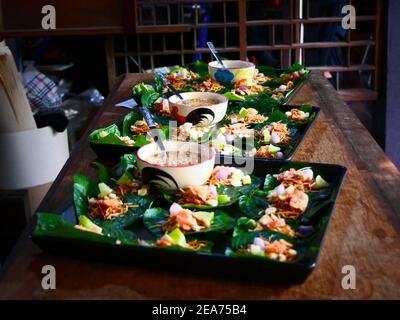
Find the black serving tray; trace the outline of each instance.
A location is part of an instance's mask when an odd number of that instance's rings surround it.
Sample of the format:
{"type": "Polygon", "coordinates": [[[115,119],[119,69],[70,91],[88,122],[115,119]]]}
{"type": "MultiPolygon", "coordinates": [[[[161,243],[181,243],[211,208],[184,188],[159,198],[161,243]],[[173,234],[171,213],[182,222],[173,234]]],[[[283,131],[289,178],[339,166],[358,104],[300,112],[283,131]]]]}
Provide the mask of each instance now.
{"type": "MultiPolygon", "coordinates": [[[[295,88],[294,88],[286,94],[284,98],[280,101],[283,105],[288,104],[290,100],[304,84],[306,80],[308,80],[310,76],[311,70],[309,70],[309,72],[303,76],[301,80],[296,84],[295,88]]],[[[276,77],[288,71],[288,69],[284,68],[279,68],[264,66],[256,66],[256,69],[264,68],[266,67],[268,68],[275,73],[276,77]]],[[[189,63],[191,64],[186,64],[185,67],[187,67],[191,69],[196,64],[194,63],[189,63]]]]}
{"type": "MultiPolygon", "coordinates": [[[[302,126],[297,127],[298,133],[299,131],[300,136],[296,144],[294,145],[292,150],[286,154],[285,154],[283,159],[280,160],[291,160],[299,148],[305,138],[311,127],[312,127],[320,113],[320,108],[316,107],[313,106],[311,111],[315,113],[315,117],[309,122],[305,125],[300,125],[302,126]]],[[[279,107],[282,112],[285,112],[290,110],[294,108],[298,108],[301,106],[299,105],[288,105],[286,104],[279,107]]],[[[272,159],[255,157],[254,159],[268,161],[274,160],[272,159]]]]}
{"type": "MultiPolygon", "coordinates": [[[[89,145],[96,154],[98,158],[109,161],[117,161],[125,154],[130,154],[138,150],[140,147],[129,146],[125,146],[109,144],[104,144],[96,143],[89,141],[89,145]]],[[[316,114],[314,118],[309,122],[305,125],[297,127],[297,129],[300,135],[297,142],[294,146],[293,149],[288,152],[282,160],[291,160],[294,155],[300,146],[305,137],[309,130],[312,126],[317,118],[320,112],[320,108],[312,107],[312,111],[316,114]]],[[[301,107],[298,105],[282,105],[278,108],[283,112],[290,111],[291,109],[301,107]]],[[[261,158],[257,158],[255,159],[268,160],[270,159],[261,158]]],[[[133,112],[137,111],[137,109],[132,109],[133,112]]],[[[227,157],[233,157],[231,156],[224,156],[227,157]]]]}
{"type": "MultiPolygon", "coordinates": [[[[109,161],[117,161],[125,154],[129,154],[134,152],[139,149],[139,147],[129,146],[125,146],[108,144],[104,144],[96,143],[89,141],[90,148],[97,154],[98,158],[109,161]]],[[[283,112],[287,111],[291,109],[298,106],[288,104],[290,100],[303,85],[305,81],[309,78],[311,71],[302,78],[290,92],[289,91],[281,102],[280,100],[281,106],[280,107],[283,112]]],[[[306,127],[302,128],[301,132],[300,132],[302,136],[299,142],[295,147],[283,160],[290,160],[293,156],[299,146],[305,135],[315,120],[319,113],[319,108],[313,107],[313,111],[318,113],[312,122],[308,123],[306,127]]],[[[279,75],[287,71],[289,69],[277,68],[270,68],[278,75],[279,75]]],[[[140,101],[140,97],[138,96],[133,97],[136,101],[140,101]]],[[[192,64],[188,64],[185,66],[190,68],[195,64],[193,63],[192,64]]],[[[135,111],[139,112],[137,108],[134,108],[130,111],[135,111]]]]}
{"type": "MultiPolygon", "coordinates": [[[[305,263],[284,263],[252,257],[232,257],[224,255],[224,250],[229,241],[229,235],[214,235],[216,243],[212,253],[204,253],[184,251],[178,251],[170,249],[100,243],[86,240],[68,239],[56,236],[45,236],[31,235],[32,240],[43,250],[54,254],[65,255],[76,258],[93,260],[116,264],[143,266],[150,268],[168,270],[178,272],[185,272],[238,279],[248,279],[282,285],[303,283],[317,265],[319,254],[334,208],[336,200],[346,173],[346,168],[342,166],[316,163],[305,163],[282,161],[267,161],[255,159],[254,164],[254,175],[262,177],[269,173],[277,173],[279,169],[288,164],[310,166],[318,170],[323,177],[333,186],[331,197],[332,201],[322,208],[318,212],[313,218],[312,224],[316,225],[323,218],[328,220],[319,230],[317,236],[313,238],[311,245],[319,248],[318,252],[313,252],[311,258],[305,263]]],[[[149,239],[154,238],[140,220],[127,229],[134,231],[141,239],[149,239]]],[[[72,203],[62,212],[58,213],[71,222],[76,223],[75,211],[72,203]]],[[[228,214],[240,217],[239,210],[232,207],[228,214]]],[[[232,160],[221,157],[217,162],[222,163],[232,160]]],[[[238,163],[242,163],[245,158],[240,158],[238,163]]],[[[246,160],[253,161],[252,157],[246,160]]],[[[233,166],[240,167],[237,163],[233,166]]]]}
{"type": "MultiPolygon", "coordinates": [[[[287,93],[282,101],[281,100],[282,105],[288,105],[291,99],[300,89],[304,84],[306,80],[308,80],[312,71],[309,71],[296,85],[292,90],[287,93]]],[[[287,71],[288,69],[277,68],[275,70],[278,75],[283,73],[287,71]]]]}

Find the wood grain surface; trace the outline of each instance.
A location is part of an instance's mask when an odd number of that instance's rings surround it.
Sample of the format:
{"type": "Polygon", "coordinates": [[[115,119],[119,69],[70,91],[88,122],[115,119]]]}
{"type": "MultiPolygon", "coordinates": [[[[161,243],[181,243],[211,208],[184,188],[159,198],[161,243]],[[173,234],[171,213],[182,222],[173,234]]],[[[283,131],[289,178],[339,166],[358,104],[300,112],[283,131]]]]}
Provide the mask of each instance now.
{"type": "MultiPolygon", "coordinates": [[[[105,299],[377,299],[400,298],[400,211],[398,203],[400,196],[400,174],[352,112],[343,103],[330,83],[319,73],[312,73],[311,77],[292,100],[293,104],[310,103],[322,108],[321,114],[307,136],[293,160],[340,164],[348,167],[348,173],[340,196],[338,200],[317,267],[304,284],[287,287],[276,287],[255,281],[225,280],[216,278],[117,265],[78,260],[45,254],[29,240],[32,223],[25,231],[6,264],[0,283],[0,299],[64,299],[68,298],[105,299]],[[57,271],[57,289],[45,291],[41,287],[41,267],[47,264],[54,265],[57,271]],[[341,285],[342,269],[346,265],[353,265],[356,269],[356,290],[344,290],[341,285]]],[[[63,209],[72,197],[72,175],[77,172],[94,176],[95,172],[89,165],[96,157],[84,139],[76,149],[41,205],[41,210],[56,212],[63,209]]],[[[112,106],[129,97],[130,87],[139,81],[148,79],[148,75],[128,74],[118,80],[106,102],[104,109],[95,120],[90,130],[119,121],[128,110],[112,106]]]]}

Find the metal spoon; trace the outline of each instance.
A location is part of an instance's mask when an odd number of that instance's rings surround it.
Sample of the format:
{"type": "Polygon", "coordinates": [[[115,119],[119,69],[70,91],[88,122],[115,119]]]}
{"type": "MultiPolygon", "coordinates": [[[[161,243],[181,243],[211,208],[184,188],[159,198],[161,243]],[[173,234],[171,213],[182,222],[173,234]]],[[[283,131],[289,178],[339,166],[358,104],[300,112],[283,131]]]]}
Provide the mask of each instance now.
{"type": "Polygon", "coordinates": [[[168,80],[161,72],[157,71],[155,73],[170,90],[182,101],[182,103],[186,105],[186,102],[182,95],[177,91],[177,90],[168,80]]]}
{"type": "Polygon", "coordinates": [[[215,58],[222,67],[224,69],[226,69],[226,67],[223,62],[221,58],[220,59],[219,55],[212,42],[207,42],[207,46],[208,46],[211,52],[215,58]]]}
{"type": "Polygon", "coordinates": [[[142,114],[145,121],[150,129],[150,133],[154,140],[157,144],[160,149],[163,156],[165,162],[168,158],[167,152],[164,144],[162,131],[158,128],[156,122],[155,122],[151,113],[148,108],[138,104],[138,108],[141,113],[142,114]]]}

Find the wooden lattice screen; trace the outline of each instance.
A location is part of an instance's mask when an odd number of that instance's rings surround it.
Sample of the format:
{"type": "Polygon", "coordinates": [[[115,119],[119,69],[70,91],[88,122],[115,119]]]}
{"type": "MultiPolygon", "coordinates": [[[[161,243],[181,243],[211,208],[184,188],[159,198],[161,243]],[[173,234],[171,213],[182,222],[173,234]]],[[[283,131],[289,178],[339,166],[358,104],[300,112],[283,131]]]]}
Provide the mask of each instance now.
{"type": "Polygon", "coordinates": [[[310,0],[287,0],[253,1],[249,0],[193,1],[137,0],[136,9],[137,24],[135,35],[108,36],[107,43],[109,74],[111,79],[122,73],[148,70],[167,65],[182,65],[190,63],[200,58],[210,61],[211,57],[205,43],[205,39],[213,41],[218,50],[228,58],[253,59],[261,56],[281,67],[286,67],[296,61],[306,64],[310,69],[328,71],[333,75],[337,89],[342,91],[345,95],[349,93],[364,99],[375,99],[379,88],[380,78],[382,24],[381,19],[383,5],[382,0],[360,1],[341,1],[345,4],[353,4],[357,10],[357,29],[343,32],[342,38],[337,39],[337,34],[333,38],[321,37],[322,31],[331,30],[342,23],[342,14],[329,7],[318,7],[326,1],[310,0]],[[318,57],[328,49],[337,50],[336,54],[340,59],[331,63],[322,63],[318,57]],[[343,76],[355,80],[346,82],[343,88],[343,76]],[[321,11],[325,11],[325,16],[321,17],[321,11]]]}

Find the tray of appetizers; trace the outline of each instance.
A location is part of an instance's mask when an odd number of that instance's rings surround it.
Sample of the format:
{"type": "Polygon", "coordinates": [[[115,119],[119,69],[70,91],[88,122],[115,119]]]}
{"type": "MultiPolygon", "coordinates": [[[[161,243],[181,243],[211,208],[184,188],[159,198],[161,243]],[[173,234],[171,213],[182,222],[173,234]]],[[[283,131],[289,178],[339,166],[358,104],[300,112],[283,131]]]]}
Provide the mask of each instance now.
{"type": "MultiPolygon", "coordinates": [[[[156,76],[152,85],[140,83],[132,87],[132,94],[137,102],[151,109],[166,138],[188,141],[208,142],[222,155],[237,155],[269,159],[291,159],[304,137],[306,133],[317,117],[319,109],[307,104],[299,106],[288,106],[286,98],[293,94],[307,78],[309,71],[297,63],[287,70],[278,70],[267,67],[256,67],[249,62],[237,61],[227,61],[228,65],[233,64],[231,69],[218,70],[217,66],[199,61],[190,66],[174,68],[166,76],[184,98],[184,104],[164,86],[160,79],[156,76]],[[176,121],[178,125],[170,125],[176,121]],[[239,62],[240,68],[235,67],[239,62]]],[[[147,124],[143,120],[141,114],[136,110],[127,114],[121,121],[93,131],[88,138],[90,146],[101,159],[114,160],[126,153],[132,152],[142,146],[152,142],[147,124]]]]}
{"type": "Polygon", "coordinates": [[[346,171],[344,167],[337,165],[235,157],[218,156],[208,143],[170,141],[166,143],[167,158],[161,155],[154,143],[144,145],[134,154],[123,155],[119,165],[112,168],[96,163],[99,172],[97,181],[78,173],[74,177],[71,203],[62,212],[50,213],[39,212],[32,238],[43,250],[58,254],[119,264],[140,265],[179,272],[201,273],[216,276],[253,279],[282,284],[303,282],[317,265],[324,239],[346,171]]]}

